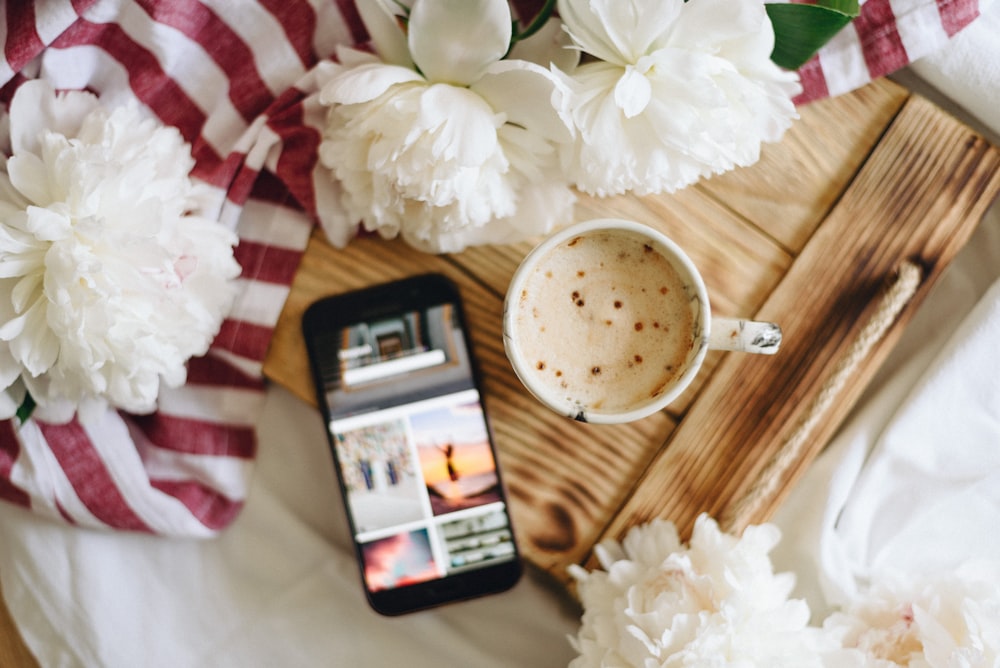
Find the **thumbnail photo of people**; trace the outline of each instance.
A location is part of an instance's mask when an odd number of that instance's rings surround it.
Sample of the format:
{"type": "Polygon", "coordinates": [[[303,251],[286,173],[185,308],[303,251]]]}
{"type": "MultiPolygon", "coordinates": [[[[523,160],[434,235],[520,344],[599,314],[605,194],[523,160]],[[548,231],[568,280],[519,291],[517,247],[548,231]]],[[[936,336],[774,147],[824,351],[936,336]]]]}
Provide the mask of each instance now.
{"type": "Polygon", "coordinates": [[[421,481],[413,462],[410,445],[407,439],[405,421],[397,420],[374,424],[334,434],[344,481],[356,529],[360,532],[367,532],[420,519],[423,515],[421,481]]]}

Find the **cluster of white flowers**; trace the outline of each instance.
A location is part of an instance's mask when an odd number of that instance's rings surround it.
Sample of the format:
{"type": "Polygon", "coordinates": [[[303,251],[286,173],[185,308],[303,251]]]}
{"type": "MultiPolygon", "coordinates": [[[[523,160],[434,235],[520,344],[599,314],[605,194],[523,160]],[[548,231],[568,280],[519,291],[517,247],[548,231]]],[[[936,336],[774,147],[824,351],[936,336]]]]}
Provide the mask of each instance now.
{"type": "Polygon", "coordinates": [[[343,47],[323,76],[320,102],[330,107],[320,157],[340,189],[340,211],[327,212],[327,234],[339,246],[349,241],[359,222],[389,238],[399,235],[418,248],[433,252],[455,252],[469,245],[513,241],[546,232],[569,219],[575,198],[572,188],[600,196],[634,192],[641,194],[674,191],[703,177],[757,161],[762,141],[777,141],[797,115],[791,98],[800,90],[797,74],[780,69],[770,59],[775,36],[762,0],[631,0],[558,0],[559,16],[533,37],[509,49],[513,29],[507,0],[413,0],[404,20],[393,14],[403,3],[369,0],[358,3],[376,54],[343,47]]]}
{"type": "Polygon", "coordinates": [[[704,514],[697,520],[690,542],[683,545],[673,524],[662,520],[632,528],[621,544],[608,540],[595,549],[603,570],[588,571],[575,565],[571,568],[584,610],[580,631],[571,641],[578,654],[571,667],[780,666],[839,668],[993,668],[1000,665],[1000,565],[976,561],[941,576],[891,580],[873,584],[867,594],[844,611],[831,614],[820,627],[810,625],[810,612],[806,601],[788,598],[794,583],[792,574],[774,574],[769,552],[780,541],[780,530],[769,524],[748,527],[740,538],[721,532],[714,521],[704,514]]]}
{"type": "Polygon", "coordinates": [[[572,641],[580,656],[570,664],[575,668],[614,666],[757,666],[806,668],[821,665],[818,656],[822,633],[809,626],[810,611],[805,601],[788,599],[795,580],[791,574],[774,574],[768,554],[781,537],[776,527],[765,525],[748,528],[740,539],[721,532],[715,522],[705,515],[698,519],[689,546],[682,545],[673,524],[662,520],[632,528],[622,543],[604,542],[595,549],[603,570],[586,571],[576,566],[572,570],[584,610],[580,632],[572,641]]]}
{"type": "Polygon", "coordinates": [[[188,177],[195,161],[179,132],[143,115],[135,104],[106,110],[95,95],[84,92],[57,93],[41,80],[21,84],[12,101],[9,116],[4,119],[2,156],[0,160],[0,418],[11,418],[29,395],[40,419],[57,422],[100,414],[109,405],[136,413],[154,410],[161,382],[169,386],[184,384],[188,358],[206,352],[232,302],[239,268],[232,255],[237,236],[214,220],[196,214],[205,191],[188,177]]]}

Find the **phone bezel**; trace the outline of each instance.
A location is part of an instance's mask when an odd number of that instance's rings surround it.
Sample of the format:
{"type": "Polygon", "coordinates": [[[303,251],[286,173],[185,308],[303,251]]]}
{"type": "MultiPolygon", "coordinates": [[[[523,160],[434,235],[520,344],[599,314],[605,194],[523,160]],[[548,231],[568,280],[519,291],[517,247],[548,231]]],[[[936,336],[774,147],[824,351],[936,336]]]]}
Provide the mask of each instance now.
{"type": "Polygon", "coordinates": [[[497,477],[515,552],[511,560],[411,585],[378,591],[369,590],[364,574],[362,546],[355,538],[358,532],[351,513],[340,461],[328,426],[332,417],[318,363],[316,340],[319,335],[339,330],[349,325],[450,302],[463,337],[470,365],[473,385],[483,400],[482,382],[465,317],[463,304],[458,286],[443,274],[423,274],[319,299],[307,308],[303,316],[302,326],[317,403],[324,420],[324,428],[356,555],[363,590],[371,607],[380,614],[394,616],[508,590],[518,582],[523,570],[491,424],[483,404],[483,412],[488,440],[496,466],[497,477]]]}

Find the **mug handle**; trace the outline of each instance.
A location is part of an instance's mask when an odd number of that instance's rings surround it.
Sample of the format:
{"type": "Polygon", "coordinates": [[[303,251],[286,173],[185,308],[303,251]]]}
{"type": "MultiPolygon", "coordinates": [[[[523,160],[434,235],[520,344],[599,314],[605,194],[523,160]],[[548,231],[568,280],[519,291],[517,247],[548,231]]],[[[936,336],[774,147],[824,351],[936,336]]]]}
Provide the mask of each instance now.
{"type": "Polygon", "coordinates": [[[766,354],[774,354],[778,352],[782,338],[782,331],[778,324],[741,319],[712,316],[708,344],[709,349],[766,354]]]}

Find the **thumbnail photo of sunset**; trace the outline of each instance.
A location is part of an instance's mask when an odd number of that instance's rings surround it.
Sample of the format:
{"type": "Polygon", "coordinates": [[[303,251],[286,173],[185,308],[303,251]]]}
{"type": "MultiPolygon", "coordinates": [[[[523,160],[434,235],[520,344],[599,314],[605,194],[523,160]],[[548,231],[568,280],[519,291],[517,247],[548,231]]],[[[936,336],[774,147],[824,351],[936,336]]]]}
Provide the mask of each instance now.
{"type": "Polygon", "coordinates": [[[434,516],[500,501],[498,478],[481,407],[478,401],[456,405],[445,406],[412,415],[410,419],[420,464],[434,516]]]}

